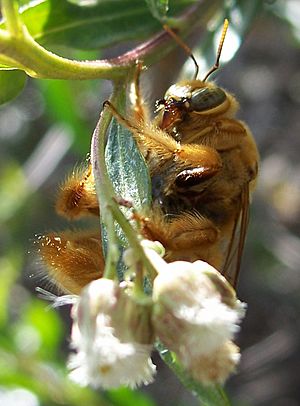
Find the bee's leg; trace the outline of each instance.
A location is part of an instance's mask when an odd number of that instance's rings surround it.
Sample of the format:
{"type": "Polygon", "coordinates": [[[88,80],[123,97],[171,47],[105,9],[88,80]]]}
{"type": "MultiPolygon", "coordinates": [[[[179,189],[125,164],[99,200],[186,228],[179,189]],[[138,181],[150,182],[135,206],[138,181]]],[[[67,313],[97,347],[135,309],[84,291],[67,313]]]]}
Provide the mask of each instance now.
{"type": "Polygon", "coordinates": [[[66,293],[79,294],[82,288],[90,282],[103,276],[104,260],[102,252],[100,232],[80,231],[65,231],[58,234],[54,233],[50,233],[37,239],[35,243],[38,247],[38,252],[47,268],[51,280],[55,283],[66,293]]]}
{"type": "Polygon", "coordinates": [[[188,191],[192,187],[216,175],[222,167],[222,163],[220,155],[214,148],[205,145],[185,144],[174,152],[174,154],[178,168],[181,169],[177,174],[174,180],[176,187],[182,191],[183,189],[188,191]]]}
{"type": "Polygon", "coordinates": [[[231,119],[224,118],[215,122],[205,130],[208,133],[200,135],[201,142],[202,142],[216,149],[219,153],[228,152],[237,148],[239,149],[239,161],[242,166],[241,170],[247,174],[245,181],[249,181],[253,180],[257,177],[259,156],[256,144],[250,130],[243,122],[231,119]]]}
{"type": "Polygon", "coordinates": [[[103,108],[105,108],[109,109],[111,113],[115,118],[118,122],[120,124],[126,128],[131,132],[135,132],[139,130],[138,129],[135,125],[133,125],[131,121],[127,119],[119,113],[114,105],[108,100],[106,100],[103,104],[103,108]]]}
{"type": "Polygon", "coordinates": [[[195,213],[185,213],[169,221],[166,220],[164,215],[160,212],[154,212],[143,225],[142,232],[146,238],[160,241],[164,246],[166,250],[166,261],[183,260],[195,261],[193,260],[201,259],[220,269],[222,261],[222,258],[219,245],[220,241],[220,234],[219,230],[210,220],[195,213]]]}
{"type": "Polygon", "coordinates": [[[181,215],[176,218],[169,224],[168,231],[171,237],[168,244],[170,249],[174,250],[181,249],[186,249],[192,246],[196,246],[209,244],[213,243],[217,240],[219,235],[219,231],[215,225],[208,219],[199,215],[191,213],[187,213],[181,215]]]}
{"type": "Polygon", "coordinates": [[[187,141],[189,143],[197,142],[201,141],[202,144],[208,145],[214,148],[219,152],[228,150],[236,148],[240,145],[244,137],[246,137],[248,133],[247,127],[241,122],[233,119],[223,118],[225,119],[220,119],[213,122],[201,131],[188,138],[187,141]]]}
{"type": "Polygon", "coordinates": [[[137,61],[132,84],[130,90],[129,96],[133,114],[133,119],[138,123],[142,123],[148,121],[149,117],[149,114],[145,104],[141,93],[140,84],[140,76],[143,68],[142,61],[137,61]]]}
{"type": "Polygon", "coordinates": [[[99,206],[95,188],[93,174],[92,175],[91,164],[87,168],[74,170],[64,183],[61,186],[57,197],[56,208],[57,213],[71,220],[79,218],[90,214],[99,216],[99,206]]]}

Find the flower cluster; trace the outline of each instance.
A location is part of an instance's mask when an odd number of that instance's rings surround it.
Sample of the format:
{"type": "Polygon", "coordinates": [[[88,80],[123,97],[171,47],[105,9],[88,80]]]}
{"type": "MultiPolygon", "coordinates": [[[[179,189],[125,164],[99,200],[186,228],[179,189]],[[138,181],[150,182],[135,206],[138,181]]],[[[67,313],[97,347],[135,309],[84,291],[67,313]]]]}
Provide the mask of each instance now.
{"type": "MultiPolygon", "coordinates": [[[[156,369],[150,357],[154,342],[157,339],[171,351],[175,353],[177,358],[190,376],[203,384],[223,383],[234,370],[239,360],[239,349],[232,341],[239,328],[239,324],[245,312],[245,305],[236,299],[235,292],[226,280],[213,267],[202,261],[191,262],[181,261],[166,263],[157,252],[163,249],[157,244],[145,240],[142,244],[145,253],[157,272],[153,285],[152,295],[147,297],[137,290],[135,284],[130,280],[120,283],[104,278],[91,282],[82,292],[72,310],[73,323],[71,344],[75,352],[70,358],[69,365],[71,378],[83,386],[88,385],[105,388],[111,388],[123,385],[134,387],[143,384],[148,384],[153,381],[156,369]]],[[[137,261],[130,249],[123,258],[131,273],[130,279],[134,279],[134,270],[138,271],[137,261]]]]}
{"type": "Polygon", "coordinates": [[[103,278],[91,283],[85,288],[77,304],[73,306],[72,313],[73,320],[72,335],[72,346],[77,352],[70,357],[69,366],[71,370],[70,377],[75,381],[83,386],[90,385],[97,387],[109,388],[123,385],[134,387],[138,385],[151,383],[156,369],[151,360],[150,355],[153,338],[148,335],[150,331],[147,327],[149,320],[150,313],[132,300],[125,292],[123,287],[111,280],[103,278]],[[134,313],[136,320],[125,319],[134,313]],[[134,322],[141,321],[134,329],[134,322]],[[139,310],[141,318],[139,319],[139,310]]]}

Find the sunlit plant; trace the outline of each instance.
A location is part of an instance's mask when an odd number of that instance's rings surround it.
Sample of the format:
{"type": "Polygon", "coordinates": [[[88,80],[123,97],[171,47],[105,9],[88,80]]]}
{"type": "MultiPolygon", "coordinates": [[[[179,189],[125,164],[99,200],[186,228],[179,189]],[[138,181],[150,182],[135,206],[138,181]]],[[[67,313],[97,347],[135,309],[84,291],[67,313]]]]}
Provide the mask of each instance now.
{"type": "MultiPolygon", "coordinates": [[[[70,377],[80,384],[107,389],[125,385],[133,388],[154,381],[155,367],[151,360],[151,352],[155,348],[188,388],[207,404],[225,405],[229,403],[221,386],[235,369],[239,359],[239,351],[233,341],[246,307],[239,302],[234,291],[229,284],[215,269],[204,262],[175,261],[168,264],[162,259],[164,248],[158,244],[145,240],[139,232],[143,218],[139,211],[149,205],[151,197],[149,175],[144,161],[129,131],[112,118],[111,110],[106,108],[102,112],[93,134],[91,148],[91,168],[101,215],[101,226],[106,255],[104,273],[83,289],[79,288],[72,297],[55,298],[55,304],[72,303],[72,315],[73,323],[71,345],[74,352],[69,359],[70,377]],[[134,161],[135,170],[130,170],[134,161]]],[[[214,34],[230,10],[220,0],[195,2],[186,0],[169,1],[163,0],[148,0],[144,2],[100,1],[58,1],[22,2],[22,8],[18,1],[2,0],[1,9],[3,20],[0,26],[0,103],[8,102],[24,88],[26,77],[69,80],[110,79],[114,87],[110,102],[126,117],[126,100],[127,88],[135,73],[137,61],[142,61],[143,66],[150,66],[174,49],[176,42],[161,28],[164,23],[185,37],[199,26],[205,27],[212,19],[215,23],[214,34]],[[109,60],[79,61],[60,56],[48,49],[47,45],[63,44],[66,48],[105,48],[121,41],[133,39],[146,41],[123,54],[109,60]],[[74,30],[64,37],[51,30],[55,25],[68,26],[68,22],[73,22],[75,27],[82,18],[88,22],[93,15],[99,19],[97,25],[87,23],[86,39],[74,30]],[[119,14],[112,11],[119,8],[133,14],[133,19],[122,25],[119,14]],[[100,20],[107,11],[113,15],[109,26],[100,20]],[[36,14],[49,16],[48,21],[34,20],[36,14]],[[134,13],[138,3],[142,17],[137,18],[134,13]],[[55,20],[55,12],[62,20],[55,20]]],[[[237,37],[245,28],[238,33],[238,23],[234,28],[237,37]]],[[[42,238],[38,245],[48,243],[42,238]]]]}

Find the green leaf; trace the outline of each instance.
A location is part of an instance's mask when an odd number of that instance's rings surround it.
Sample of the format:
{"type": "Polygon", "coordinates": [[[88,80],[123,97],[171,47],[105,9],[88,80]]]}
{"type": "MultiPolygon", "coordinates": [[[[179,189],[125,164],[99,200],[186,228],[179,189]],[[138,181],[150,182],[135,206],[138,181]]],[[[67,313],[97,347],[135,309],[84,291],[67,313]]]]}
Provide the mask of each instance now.
{"type": "MultiPolygon", "coordinates": [[[[151,181],[146,163],[140,152],[134,139],[130,131],[120,125],[114,118],[110,127],[108,140],[105,152],[105,159],[108,173],[113,185],[117,196],[131,202],[136,210],[144,209],[151,206],[151,181]]],[[[127,239],[120,226],[116,226],[116,232],[120,241],[125,245],[127,244],[127,239]]],[[[118,265],[118,274],[121,281],[127,268],[121,260],[118,265]]],[[[130,219],[130,209],[123,207],[122,210],[130,219]]],[[[104,247],[106,245],[106,229],[102,230],[104,247]]]]}
{"type": "MultiPolygon", "coordinates": [[[[107,47],[120,42],[145,39],[150,35],[161,29],[161,25],[151,14],[146,4],[141,0],[104,0],[93,6],[85,7],[78,6],[64,0],[42,0],[38,2],[34,1],[21,8],[21,17],[33,38],[43,45],[50,49],[54,45],[61,45],[73,48],[84,49],[94,49],[102,47],[107,47]]],[[[169,13],[173,15],[183,10],[188,5],[193,4],[193,0],[175,0],[172,4],[172,8],[169,13]]],[[[5,24],[2,21],[0,28],[5,28],[5,24]]]]}
{"type": "Polygon", "coordinates": [[[0,70],[0,104],[3,104],[11,100],[17,96],[23,89],[25,85],[27,76],[23,71],[17,70],[0,70]]]}
{"type": "Polygon", "coordinates": [[[159,20],[162,20],[166,15],[169,9],[169,1],[167,0],[145,0],[153,16],[159,20]]]}
{"type": "Polygon", "coordinates": [[[200,401],[202,406],[230,406],[231,403],[227,397],[225,392],[222,387],[218,385],[212,386],[205,386],[195,381],[189,377],[186,371],[179,363],[176,359],[175,355],[164,347],[161,343],[157,343],[156,347],[161,357],[164,361],[169,367],[177,376],[185,387],[193,393],[200,401]]]}
{"type": "Polygon", "coordinates": [[[108,142],[106,147],[105,156],[108,172],[114,186],[116,194],[120,197],[133,203],[134,207],[138,210],[142,208],[149,207],[151,203],[151,183],[147,166],[130,131],[119,125],[114,118],[110,128],[108,142]]]}

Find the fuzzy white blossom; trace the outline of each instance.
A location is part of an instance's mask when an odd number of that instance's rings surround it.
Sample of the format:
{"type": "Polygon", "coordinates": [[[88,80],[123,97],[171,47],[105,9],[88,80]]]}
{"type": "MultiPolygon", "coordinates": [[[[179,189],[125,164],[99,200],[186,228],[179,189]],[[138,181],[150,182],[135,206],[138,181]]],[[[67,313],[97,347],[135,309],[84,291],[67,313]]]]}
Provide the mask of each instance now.
{"type": "Polygon", "coordinates": [[[245,313],[245,305],[236,298],[235,291],[220,273],[204,261],[189,262],[185,261],[177,261],[167,264],[148,243],[144,242],[143,246],[146,254],[158,273],[153,284],[153,311],[152,320],[157,335],[163,344],[170,350],[175,352],[179,360],[191,375],[195,379],[204,383],[222,382],[234,371],[239,359],[239,349],[231,342],[239,328],[239,324],[245,313]]]}
{"type": "Polygon", "coordinates": [[[131,387],[151,383],[156,371],[150,357],[154,337],[158,338],[169,350],[173,351],[190,376],[204,384],[223,383],[235,369],[240,357],[239,350],[232,340],[239,329],[239,324],[245,312],[245,305],[238,301],[234,290],[221,274],[204,261],[189,262],[185,261],[165,262],[162,258],[164,251],[162,245],[156,242],[142,241],[143,250],[158,273],[153,282],[152,297],[146,298],[135,294],[134,279],[141,270],[141,265],[131,248],[125,252],[124,261],[129,269],[130,278],[122,284],[103,278],[89,284],[83,291],[77,303],[73,305],[72,316],[74,321],[72,331],[72,347],[76,351],[69,359],[70,377],[81,385],[91,385],[95,387],[112,388],[124,385],[131,387]]]}
{"type": "MultiPolygon", "coordinates": [[[[136,341],[128,339],[132,326],[126,326],[126,317],[123,324],[114,325],[114,314],[124,310],[124,303],[130,299],[123,295],[123,291],[117,283],[103,278],[92,282],[86,287],[81,295],[78,303],[74,305],[72,311],[73,323],[71,344],[76,352],[69,359],[70,377],[82,386],[90,385],[95,387],[110,388],[126,385],[133,388],[141,384],[148,384],[152,382],[156,369],[151,360],[150,355],[152,348],[151,343],[143,343],[148,340],[136,341]],[[120,299],[122,303],[119,307],[120,299]]],[[[118,322],[121,319],[117,317],[118,322]]]]}
{"type": "Polygon", "coordinates": [[[244,313],[244,306],[238,301],[231,298],[232,306],[228,306],[221,295],[228,291],[228,294],[232,294],[232,289],[223,278],[223,288],[221,293],[208,276],[210,272],[216,272],[211,266],[201,260],[191,263],[183,261],[177,261],[166,265],[156,278],[153,285],[153,298],[155,305],[153,319],[157,334],[170,349],[180,353],[181,357],[191,359],[196,355],[211,353],[226,341],[231,340],[239,328],[238,324],[244,313]]]}

